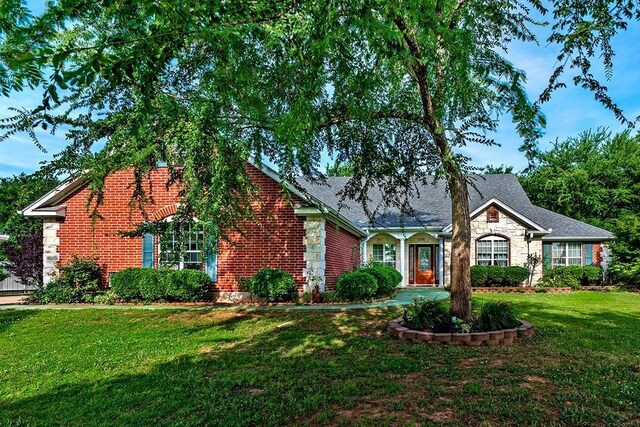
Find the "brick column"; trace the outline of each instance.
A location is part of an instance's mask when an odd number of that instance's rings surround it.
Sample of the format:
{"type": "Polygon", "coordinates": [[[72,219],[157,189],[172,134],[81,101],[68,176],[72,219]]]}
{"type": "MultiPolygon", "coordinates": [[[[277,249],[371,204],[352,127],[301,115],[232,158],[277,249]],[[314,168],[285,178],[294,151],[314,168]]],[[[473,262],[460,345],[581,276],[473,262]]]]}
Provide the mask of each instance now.
{"type": "Polygon", "coordinates": [[[304,255],[305,267],[302,274],[305,278],[304,291],[311,292],[316,284],[323,292],[325,288],[325,270],[326,264],[325,260],[326,250],[325,240],[326,236],[325,225],[325,219],[320,216],[306,216],[304,223],[305,236],[304,239],[305,251],[304,255]]]}
{"type": "Polygon", "coordinates": [[[61,224],[54,219],[47,219],[49,218],[43,220],[43,284],[48,284],[57,273],[57,264],[59,260],[59,255],[58,250],[59,242],[58,231],[61,224]]]}

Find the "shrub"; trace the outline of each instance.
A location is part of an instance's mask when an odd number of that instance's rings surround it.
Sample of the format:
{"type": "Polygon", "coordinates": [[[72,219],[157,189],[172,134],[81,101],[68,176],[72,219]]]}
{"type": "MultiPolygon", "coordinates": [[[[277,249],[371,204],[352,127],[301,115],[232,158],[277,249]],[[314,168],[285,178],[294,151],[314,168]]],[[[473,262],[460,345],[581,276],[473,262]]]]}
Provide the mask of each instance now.
{"type": "Polygon", "coordinates": [[[139,268],[128,268],[116,273],[111,276],[111,289],[118,300],[127,301],[138,301],[143,300],[149,302],[167,301],[184,302],[204,301],[211,280],[207,274],[201,271],[188,269],[182,270],[139,268]]]}
{"type": "Polygon", "coordinates": [[[168,285],[173,279],[174,270],[166,269],[157,269],[147,268],[145,269],[141,269],[137,275],[137,284],[141,298],[145,301],[149,302],[158,301],[166,301],[168,296],[168,285]]]}
{"type": "Polygon", "coordinates": [[[252,294],[267,301],[272,302],[290,300],[293,294],[296,290],[296,285],[292,275],[283,270],[266,268],[259,271],[245,283],[252,294]]]}
{"type": "Polygon", "coordinates": [[[448,329],[450,320],[448,311],[442,302],[426,299],[420,299],[416,298],[411,305],[405,309],[402,317],[404,326],[411,329],[422,330],[429,330],[438,331],[444,329],[448,329]]]}
{"type": "Polygon", "coordinates": [[[486,266],[487,276],[487,284],[490,286],[498,286],[502,285],[505,275],[504,271],[505,267],[499,266],[486,266]]]}
{"type": "Polygon", "coordinates": [[[598,266],[586,266],[582,267],[582,285],[598,285],[602,283],[602,268],[598,266]]]}
{"type": "Polygon", "coordinates": [[[528,278],[529,272],[527,268],[518,266],[487,266],[477,265],[471,267],[471,280],[472,286],[516,286],[520,284],[528,278]]]}
{"type": "Polygon", "coordinates": [[[547,270],[542,278],[538,283],[538,286],[546,288],[569,287],[573,289],[579,289],[581,285],[580,281],[576,277],[574,272],[572,272],[571,268],[563,267],[558,267],[547,270]]]}
{"type": "Polygon", "coordinates": [[[488,301],[482,305],[475,324],[476,328],[481,331],[491,331],[514,328],[520,325],[515,313],[512,308],[508,303],[501,301],[488,301]]]}
{"type": "Polygon", "coordinates": [[[475,265],[471,267],[471,282],[472,286],[476,287],[481,286],[485,286],[488,280],[488,276],[487,267],[482,265],[475,265]]]}
{"type": "Polygon", "coordinates": [[[117,302],[118,298],[116,294],[113,290],[108,290],[108,291],[94,295],[94,303],[97,304],[113,305],[117,302]]]}
{"type": "Polygon", "coordinates": [[[609,281],[615,285],[635,287],[640,287],[640,261],[633,263],[625,263],[615,262],[608,268],[607,273],[609,281]]]}
{"type": "Polygon", "coordinates": [[[151,270],[153,269],[131,268],[127,268],[111,275],[110,280],[110,284],[111,288],[119,300],[125,301],[137,301],[141,299],[140,288],[139,289],[140,276],[143,275],[145,270],[151,270]]]}
{"type": "Polygon", "coordinates": [[[102,277],[102,270],[95,258],[86,258],[74,257],[65,265],[60,267],[58,276],[47,285],[42,294],[37,296],[41,303],[66,303],[93,302],[93,293],[97,291],[102,277]]]}
{"type": "Polygon", "coordinates": [[[375,277],[368,273],[363,271],[356,270],[342,274],[336,281],[336,295],[341,298],[347,301],[355,301],[370,300],[376,295],[377,289],[377,283],[375,277]]]}
{"type": "Polygon", "coordinates": [[[402,278],[401,274],[394,268],[381,263],[374,263],[367,267],[360,268],[359,271],[367,273],[373,276],[376,280],[377,285],[376,296],[379,297],[387,297],[395,295],[398,289],[398,284],[401,282],[402,278]]]}
{"type": "Polygon", "coordinates": [[[178,271],[171,271],[170,276],[165,278],[166,298],[172,301],[189,302],[201,301],[205,299],[211,280],[209,276],[204,272],[199,270],[186,269],[178,271]]]}
{"type": "Polygon", "coordinates": [[[529,276],[529,271],[527,268],[518,266],[508,266],[504,268],[504,273],[503,284],[506,286],[516,286],[520,284],[526,280],[529,276]]]}

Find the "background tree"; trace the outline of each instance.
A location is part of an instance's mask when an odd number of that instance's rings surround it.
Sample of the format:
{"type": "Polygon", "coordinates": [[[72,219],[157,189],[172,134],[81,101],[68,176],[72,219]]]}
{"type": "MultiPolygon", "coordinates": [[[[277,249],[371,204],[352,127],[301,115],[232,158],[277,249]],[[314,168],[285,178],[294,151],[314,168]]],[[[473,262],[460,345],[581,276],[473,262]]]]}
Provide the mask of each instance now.
{"type": "MultiPolygon", "coordinates": [[[[447,0],[416,2],[380,0],[303,2],[279,0],[208,2],[184,0],[88,2],[81,0],[53,1],[41,17],[30,18],[18,0],[9,0],[0,7],[0,88],[3,92],[44,85],[43,105],[34,111],[18,111],[15,118],[4,122],[7,133],[67,125],[71,143],[51,167],[71,173],[88,169],[97,205],[101,200],[101,184],[108,173],[127,167],[135,167],[137,184],[133,196],[142,207],[147,201],[140,182],[159,160],[168,163],[173,181],[183,185],[184,215],[195,215],[224,232],[248,218],[253,189],[242,167],[249,156],[270,159],[287,179],[299,173],[317,179],[320,155],[326,148],[338,161],[353,164],[353,176],[341,194],[365,204],[369,187],[382,186],[386,198],[383,204],[411,214],[410,199],[430,172],[445,180],[452,199],[451,314],[466,319],[470,316],[470,230],[467,161],[456,149],[470,143],[493,144],[486,134],[496,129],[500,115],[511,114],[528,158],[532,159],[544,122],[538,105],[529,101],[524,87],[525,72],[514,67],[506,57],[511,40],[535,43],[530,7],[547,14],[540,1],[485,1],[447,0]],[[106,140],[104,148],[94,154],[90,151],[96,142],[106,140]]],[[[612,68],[610,38],[638,13],[634,2],[557,0],[550,2],[553,33],[548,42],[560,44],[559,65],[540,101],[546,101],[562,83],[564,72],[572,72],[574,82],[590,89],[622,122],[626,119],[591,72],[591,58],[602,57],[608,77],[612,68]]]]}
{"type": "Polygon", "coordinates": [[[43,249],[42,234],[42,220],[35,218],[22,216],[18,212],[56,186],[58,181],[54,178],[38,173],[30,175],[22,174],[12,177],[0,178],[0,234],[9,235],[9,241],[0,242],[0,261],[5,263],[4,268],[20,279],[25,284],[38,284],[42,282],[43,249]]]}
{"type": "Polygon", "coordinates": [[[501,165],[497,166],[493,165],[486,165],[482,170],[484,174],[512,174],[514,169],[514,167],[513,166],[501,165]]]}
{"type": "Polygon", "coordinates": [[[615,261],[623,265],[638,263],[640,259],[640,136],[628,130],[614,135],[611,131],[604,128],[586,131],[575,137],[570,137],[563,141],[556,141],[549,150],[540,154],[537,166],[519,179],[534,204],[612,231],[616,235],[616,239],[612,244],[612,255],[615,261]]]}
{"type": "Polygon", "coordinates": [[[325,175],[328,177],[347,177],[353,175],[353,168],[351,164],[345,163],[335,162],[327,164],[326,169],[325,175]]]}

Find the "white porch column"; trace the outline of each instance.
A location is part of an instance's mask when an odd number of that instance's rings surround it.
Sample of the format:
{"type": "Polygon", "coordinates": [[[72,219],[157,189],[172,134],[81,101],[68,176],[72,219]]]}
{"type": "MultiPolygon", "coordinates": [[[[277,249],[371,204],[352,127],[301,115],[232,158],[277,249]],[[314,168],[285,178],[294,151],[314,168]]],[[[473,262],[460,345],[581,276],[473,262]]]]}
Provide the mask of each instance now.
{"type": "Polygon", "coordinates": [[[403,234],[399,237],[400,245],[400,271],[402,275],[402,278],[401,287],[406,287],[408,282],[406,276],[406,271],[405,242],[406,238],[403,234]]]}
{"type": "Polygon", "coordinates": [[[439,240],[438,253],[439,261],[438,265],[439,265],[438,271],[439,283],[438,287],[444,287],[444,265],[445,261],[444,252],[444,241],[441,237],[439,240]]]}
{"type": "Polygon", "coordinates": [[[367,251],[367,244],[369,237],[367,236],[366,238],[362,240],[361,247],[361,264],[365,264],[368,262],[367,251]]]}

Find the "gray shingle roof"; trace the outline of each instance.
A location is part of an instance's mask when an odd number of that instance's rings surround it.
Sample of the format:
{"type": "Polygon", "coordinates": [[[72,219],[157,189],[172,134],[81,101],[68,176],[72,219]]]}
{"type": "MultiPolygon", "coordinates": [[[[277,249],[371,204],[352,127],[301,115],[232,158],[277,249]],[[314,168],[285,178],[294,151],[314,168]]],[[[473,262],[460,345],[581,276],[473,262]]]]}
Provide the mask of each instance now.
{"type": "MultiPolygon", "coordinates": [[[[397,208],[382,208],[382,189],[373,187],[369,192],[369,201],[367,205],[370,211],[378,211],[373,220],[369,219],[361,205],[353,200],[346,199],[340,204],[340,193],[350,178],[346,177],[328,177],[326,184],[313,183],[303,180],[298,183],[311,195],[330,207],[338,211],[359,227],[379,228],[424,227],[439,229],[447,227],[451,222],[451,200],[446,191],[445,183],[441,180],[418,186],[419,192],[411,198],[410,205],[416,213],[411,216],[402,215],[397,208]]],[[[470,177],[475,187],[470,186],[470,210],[473,211],[492,198],[496,198],[514,210],[547,229],[553,230],[544,238],[614,238],[613,234],[607,231],[533,205],[514,174],[495,174],[493,175],[474,175],[470,177]]]]}

